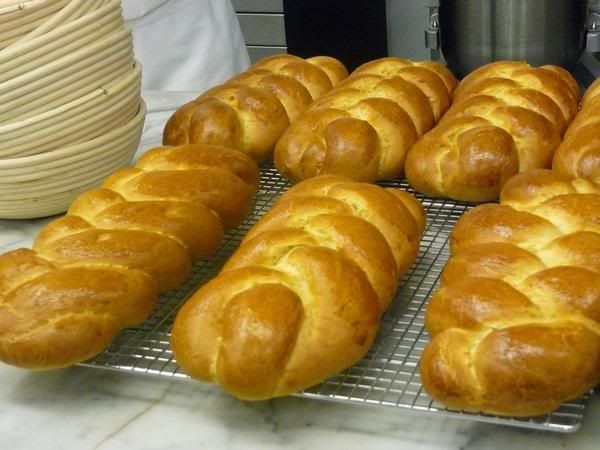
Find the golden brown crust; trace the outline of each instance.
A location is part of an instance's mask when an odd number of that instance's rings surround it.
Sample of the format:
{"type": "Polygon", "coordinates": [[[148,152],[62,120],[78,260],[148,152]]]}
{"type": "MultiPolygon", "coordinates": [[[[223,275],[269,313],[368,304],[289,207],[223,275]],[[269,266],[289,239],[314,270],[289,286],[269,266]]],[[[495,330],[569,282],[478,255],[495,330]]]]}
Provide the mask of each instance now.
{"type": "Polygon", "coordinates": [[[588,106],[591,101],[595,98],[600,97],[600,77],[592,83],[586,91],[582,99],[582,109],[588,106]]]}
{"type": "Polygon", "coordinates": [[[572,121],[576,111],[579,93],[575,80],[563,69],[550,66],[531,68],[525,63],[513,61],[493,63],[479,68],[465,78],[454,91],[454,102],[438,126],[421,138],[411,149],[406,158],[406,176],[409,183],[419,191],[428,195],[443,196],[464,201],[482,202],[497,199],[504,183],[514,174],[532,169],[549,168],[567,125],[572,121]]]}
{"type": "Polygon", "coordinates": [[[498,196],[501,186],[518,169],[518,151],[510,134],[502,128],[491,125],[487,120],[476,117],[458,117],[445,120],[417,142],[408,153],[405,165],[408,182],[418,191],[433,196],[444,196],[451,190],[453,198],[468,201],[481,202],[498,196]]]}
{"type": "Polygon", "coordinates": [[[296,336],[304,318],[301,300],[291,289],[278,284],[264,284],[241,292],[233,297],[227,304],[223,313],[223,321],[222,338],[219,355],[216,365],[216,371],[220,376],[221,382],[225,389],[229,386],[235,387],[240,386],[246,391],[258,394],[276,390],[277,375],[282,373],[289,358],[296,340],[296,336]],[[260,333],[248,333],[249,324],[253,329],[260,328],[260,333]]]}
{"type": "Polygon", "coordinates": [[[189,202],[175,201],[144,201],[128,202],[121,196],[110,190],[102,188],[82,194],[70,208],[70,213],[94,223],[96,227],[103,229],[141,229],[165,236],[182,245],[188,252],[194,260],[206,258],[213,254],[222,236],[222,227],[219,217],[206,206],[189,202]]]}
{"type": "Polygon", "coordinates": [[[567,84],[572,93],[573,97],[579,102],[581,99],[581,91],[578,83],[573,77],[569,71],[560,66],[554,65],[544,65],[539,67],[542,69],[545,69],[553,72],[560,76],[567,84]]]}
{"type": "Polygon", "coordinates": [[[224,229],[239,224],[250,208],[253,196],[258,188],[259,170],[252,159],[236,150],[210,145],[186,145],[179,147],[159,147],[144,154],[133,168],[121,169],[106,180],[103,187],[82,194],[74,201],[66,215],[47,224],[36,238],[33,251],[22,249],[0,256],[0,360],[22,367],[40,370],[67,366],[86,360],[106,348],[117,333],[124,328],[139,325],[151,314],[160,292],[179,287],[188,277],[193,261],[213,254],[222,238],[224,229]]]}
{"type": "Polygon", "coordinates": [[[458,84],[458,81],[446,66],[439,64],[434,61],[423,61],[415,63],[417,66],[426,68],[432,70],[438,74],[444,83],[449,93],[452,93],[458,84]]]}
{"type": "Polygon", "coordinates": [[[122,328],[139,325],[146,319],[154,307],[157,300],[157,288],[153,280],[145,273],[119,267],[87,266],[63,267],[59,264],[55,265],[30,250],[20,249],[0,256],[0,319],[0,355],[3,362],[30,369],[48,369],[62,367],[86,360],[104,349],[122,328]]]}
{"type": "Polygon", "coordinates": [[[306,61],[322,69],[327,75],[330,79],[333,86],[335,86],[349,75],[347,70],[345,66],[338,60],[334,58],[327,56],[316,56],[305,59],[306,61]]]}
{"type": "Polygon", "coordinates": [[[260,70],[245,72],[232,80],[231,83],[237,83],[267,89],[278,98],[285,110],[290,123],[291,123],[312,103],[312,97],[308,89],[302,83],[291,77],[284,75],[273,74],[265,70],[260,70]]]}
{"type": "Polygon", "coordinates": [[[218,276],[198,290],[178,313],[173,330],[172,345],[178,364],[192,377],[221,384],[226,390],[243,399],[255,400],[287,395],[313,385],[354,363],[364,355],[373,341],[380,317],[389,304],[400,276],[415,259],[424,222],[424,213],[417,200],[407,194],[334,176],[322,176],[306,181],[290,189],[250,231],[218,276]]]}
{"type": "Polygon", "coordinates": [[[274,55],[258,61],[245,72],[234,77],[222,85],[212,88],[194,100],[182,106],[170,117],[165,126],[163,134],[163,143],[169,145],[178,145],[190,143],[222,145],[236,149],[247,154],[259,162],[269,158],[276,142],[283,132],[313,100],[320,97],[348,74],[341,62],[329,57],[314,57],[306,60],[290,55],[274,55]]]}
{"type": "Polygon", "coordinates": [[[572,179],[577,178],[587,178],[600,184],[600,79],[594,82],[588,89],[583,99],[581,111],[577,115],[565,133],[565,137],[554,156],[552,168],[560,173],[565,175],[572,179]]]}
{"type": "Polygon", "coordinates": [[[450,83],[447,78],[452,75],[441,64],[430,61],[426,64],[419,62],[414,62],[393,57],[388,57],[366,63],[355,70],[352,75],[370,74],[377,75],[387,78],[399,77],[409,82],[420,89],[424,93],[428,99],[432,108],[436,122],[448,108],[451,102],[452,89],[456,86],[456,81],[450,83]]]}
{"type": "Polygon", "coordinates": [[[277,143],[274,155],[274,162],[279,171],[286,177],[296,182],[324,173],[344,175],[348,171],[354,172],[354,179],[361,181],[368,181],[374,179],[378,166],[378,154],[377,135],[372,126],[365,122],[354,118],[344,111],[329,108],[307,111],[297,123],[285,133],[277,143]]]}
{"type": "Polygon", "coordinates": [[[67,216],[52,222],[44,228],[44,233],[35,241],[34,250],[59,265],[74,264],[97,264],[142,270],[156,280],[160,291],[170,290],[182,284],[191,272],[191,259],[183,247],[171,239],[150,232],[134,230],[100,230],[89,225],[89,229],[83,230],[77,225],[72,227],[67,223],[77,216],[67,216]]]}
{"type": "Polygon", "coordinates": [[[530,416],[548,413],[565,401],[578,397],[600,383],[600,187],[585,180],[569,181],[566,177],[548,170],[538,170],[517,175],[504,185],[500,204],[479,205],[461,217],[452,235],[452,256],[444,270],[440,289],[434,294],[426,313],[426,327],[433,340],[425,348],[420,365],[422,383],[430,395],[450,408],[512,416],[530,416]]]}
{"type": "Polygon", "coordinates": [[[457,82],[446,68],[435,62],[418,63],[396,58],[383,58],[362,65],[332,90],[315,102],[310,107],[283,135],[276,144],[274,157],[275,165],[282,174],[293,181],[298,181],[322,174],[339,174],[357,181],[394,178],[402,175],[407,151],[417,138],[430,129],[450,105],[451,92],[457,82]]]}

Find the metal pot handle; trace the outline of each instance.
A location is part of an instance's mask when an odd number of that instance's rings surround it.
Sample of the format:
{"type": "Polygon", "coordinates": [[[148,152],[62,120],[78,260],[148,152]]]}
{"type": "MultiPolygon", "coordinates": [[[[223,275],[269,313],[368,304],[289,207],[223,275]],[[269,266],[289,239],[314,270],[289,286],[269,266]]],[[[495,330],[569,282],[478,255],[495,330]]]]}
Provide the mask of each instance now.
{"type": "Polygon", "coordinates": [[[600,52],[600,0],[589,0],[588,7],[587,36],[586,34],[586,52],[597,53],[595,52],[600,52]]]}
{"type": "Polygon", "coordinates": [[[425,47],[430,50],[430,59],[435,60],[439,60],[441,55],[440,52],[440,35],[438,15],[439,10],[440,0],[422,0],[423,6],[428,7],[429,9],[429,22],[428,27],[425,31],[425,47]]]}

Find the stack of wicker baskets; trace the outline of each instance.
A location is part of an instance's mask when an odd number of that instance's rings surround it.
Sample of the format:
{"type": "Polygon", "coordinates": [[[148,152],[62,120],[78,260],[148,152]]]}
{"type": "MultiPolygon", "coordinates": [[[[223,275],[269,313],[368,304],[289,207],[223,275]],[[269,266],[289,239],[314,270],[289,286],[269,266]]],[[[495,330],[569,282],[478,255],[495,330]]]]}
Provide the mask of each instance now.
{"type": "Polygon", "coordinates": [[[29,218],[46,216],[63,212],[78,194],[99,184],[108,175],[131,161],[140,139],[146,109],[140,96],[141,68],[134,60],[131,32],[125,28],[119,0],[33,0],[25,1],[5,0],[0,3],[0,218],[29,218]]]}

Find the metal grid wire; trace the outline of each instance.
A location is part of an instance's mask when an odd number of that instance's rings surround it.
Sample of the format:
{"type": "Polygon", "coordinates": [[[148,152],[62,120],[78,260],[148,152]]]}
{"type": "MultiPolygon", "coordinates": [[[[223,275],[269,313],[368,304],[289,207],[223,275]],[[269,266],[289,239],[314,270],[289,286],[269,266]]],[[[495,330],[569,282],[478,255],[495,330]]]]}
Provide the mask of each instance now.
{"type": "MultiPolygon", "coordinates": [[[[440,274],[449,257],[449,237],[457,220],[471,205],[446,199],[432,199],[414,192],[404,181],[381,182],[386,187],[400,187],[412,193],[421,200],[427,212],[427,228],[422,238],[420,252],[416,262],[402,280],[395,299],[383,318],[376,340],[367,355],[354,366],[319,385],[296,395],[315,399],[395,407],[433,414],[518,427],[560,432],[573,432],[579,429],[589,394],[563,405],[556,411],[547,415],[530,419],[504,418],[488,415],[449,411],[429,397],[422,387],[418,367],[420,356],[429,339],[424,327],[424,315],[429,298],[438,286],[440,274]]],[[[162,294],[156,313],[140,327],[126,330],[120,333],[108,349],[83,365],[90,367],[189,379],[178,367],[169,348],[170,331],[177,311],[191,294],[203,283],[215,276],[228,257],[233,253],[248,230],[270,207],[276,198],[289,188],[288,182],[271,166],[261,168],[261,188],[252,214],[239,229],[228,232],[217,254],[209,260],[194,265],[192,278],[178,290],[162,294]]]]}

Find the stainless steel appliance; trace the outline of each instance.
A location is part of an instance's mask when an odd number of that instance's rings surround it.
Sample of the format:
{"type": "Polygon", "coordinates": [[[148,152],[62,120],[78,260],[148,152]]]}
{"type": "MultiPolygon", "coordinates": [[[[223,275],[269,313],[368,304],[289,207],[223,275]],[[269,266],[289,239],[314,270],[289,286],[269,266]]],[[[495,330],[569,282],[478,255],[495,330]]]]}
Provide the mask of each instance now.
{"type": "Polygon", "coordinates": [[[586,49],[592,52],[600,52],[600,1],[596,0],[432,0],[424,2],[430,9],[430,23],[426,33],[426,46],[434,50],[439,48],[448,65],[457,75],[462,76],[484,64],[502,59],[525,60],[534,65],[554,64],[573,69],[586,49]]]}

